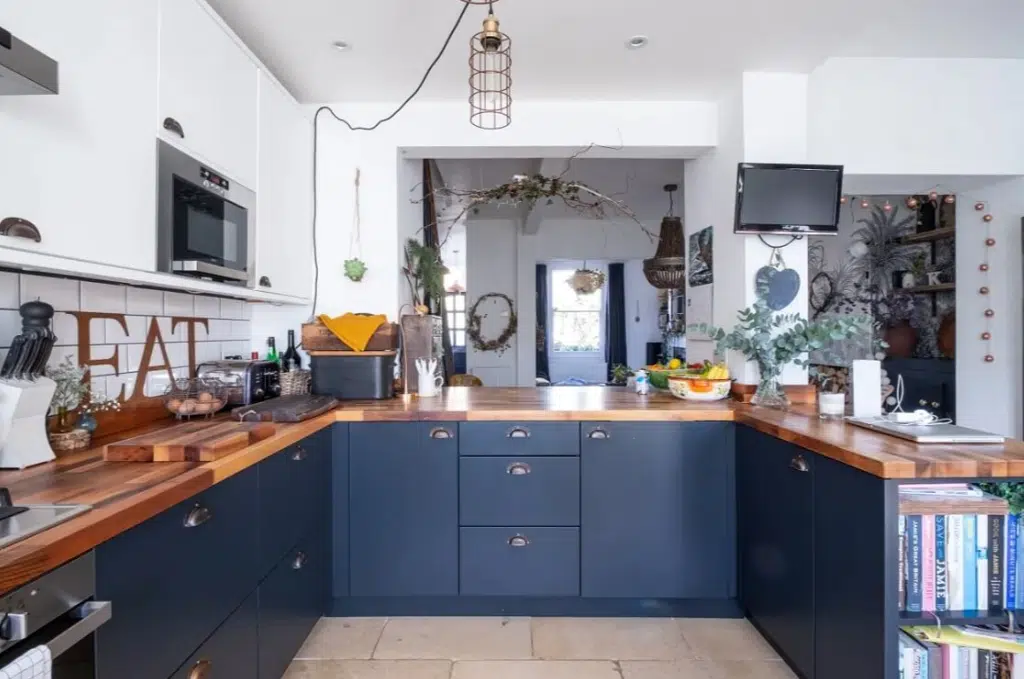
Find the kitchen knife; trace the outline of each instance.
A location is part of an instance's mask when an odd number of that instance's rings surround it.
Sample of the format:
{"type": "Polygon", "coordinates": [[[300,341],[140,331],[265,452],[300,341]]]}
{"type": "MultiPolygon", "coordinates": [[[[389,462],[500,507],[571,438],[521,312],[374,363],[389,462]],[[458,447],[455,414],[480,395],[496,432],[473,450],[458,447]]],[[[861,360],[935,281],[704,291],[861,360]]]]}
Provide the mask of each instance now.
{"type": "Polygon", "coordinates": [[[44,374],[56,340],[56,336],[51,331],[47,330],[45,335],[41,340],[41,345],[39,354],[33,366],[30,370],[30,379],[34,380],[44,374]]]}
{"type": "Polygon", "coordinates": [[[13,377],[14,371],[23,349],[25,340],[24,336],[19,334],[13,338],[11,347],[9,349],[6,357],[0,370],[0,378],[5,379],[9,379],[13,377]]]}
{"type": "Polygon", "coordinates": [[[30,369],[34,364],[40,349],[40,341],[37,330],[30,329],[23,333],[25,340],[22,352],[14,369],[13,377],[17,380],[24,380],[28,379],[30,369]]]}

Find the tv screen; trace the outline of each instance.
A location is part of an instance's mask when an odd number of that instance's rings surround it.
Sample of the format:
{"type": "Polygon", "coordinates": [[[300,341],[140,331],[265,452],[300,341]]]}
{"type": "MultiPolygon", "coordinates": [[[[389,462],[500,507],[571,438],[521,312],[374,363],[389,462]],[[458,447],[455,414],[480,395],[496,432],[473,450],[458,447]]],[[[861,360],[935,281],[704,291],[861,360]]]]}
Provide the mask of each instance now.
{"type": "Polygon", "coordinates": [[[740,163],[738,167],[736,209],[734,232],[754,234],[799,234],[836,235],[838,226],[843,172],[843,166],[740,163]]]}

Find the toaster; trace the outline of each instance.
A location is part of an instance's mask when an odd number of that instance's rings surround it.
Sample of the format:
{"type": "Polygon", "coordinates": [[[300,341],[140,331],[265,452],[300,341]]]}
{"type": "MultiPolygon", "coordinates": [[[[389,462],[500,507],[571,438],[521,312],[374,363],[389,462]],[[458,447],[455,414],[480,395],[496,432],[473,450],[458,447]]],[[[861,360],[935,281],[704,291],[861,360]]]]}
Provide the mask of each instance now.
{"type": "Polygon", "coordinates": [[[219,360],[200,363],[196,370],[196,377],[217,380],[226,386],[228,394],[227,404],[233,406],[249,405],[279,396],[281,392],[280,381],[280,366],[276,361],[258,360],[219,360]]]}

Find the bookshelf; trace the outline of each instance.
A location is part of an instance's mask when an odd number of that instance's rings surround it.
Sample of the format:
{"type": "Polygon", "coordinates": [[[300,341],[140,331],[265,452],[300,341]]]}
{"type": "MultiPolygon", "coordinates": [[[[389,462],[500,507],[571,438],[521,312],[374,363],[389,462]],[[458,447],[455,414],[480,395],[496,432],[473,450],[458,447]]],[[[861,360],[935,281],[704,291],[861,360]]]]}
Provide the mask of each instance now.
{"type": "MultiPolygon", "coordinates": [[[[971,625],[994,624],[1005,624],[1009,622],[1009,614],[1005,611],[983,609],[967,611],[916,612],[897,611],[899,626],[933,626],[938,624],[947,625],[971,625]]],[[[1016,609],[1013,616],[1016,623],[1024,622],[1024,610],[1016,609]]]]}
{"type": "Polygon", "coordinates": [[[898,240],[903,244],[913,244],[931,242],[948,238],[955,238],[956,227],[948,227],[935,229],[931,231],[926,231],[903,236],[898,240]]]}
{"type": "Polygon", "coordinates": [[[902,288],[900,291],[911,294],[923,294],[936,293],[948,291],[952,291],[956,289],[956,283],[939,283],[941,284],[934,285],[916,286],[908,288],[902,288]]]}

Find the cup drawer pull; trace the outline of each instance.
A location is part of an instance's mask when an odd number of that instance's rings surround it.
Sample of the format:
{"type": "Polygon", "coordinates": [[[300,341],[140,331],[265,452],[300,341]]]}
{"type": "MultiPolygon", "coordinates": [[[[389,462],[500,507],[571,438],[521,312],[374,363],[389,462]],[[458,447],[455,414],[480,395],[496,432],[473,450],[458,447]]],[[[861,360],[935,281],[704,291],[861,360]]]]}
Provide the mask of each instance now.
{"type": "Polygon", "coordinates": [[[516,439],[529,438],[531,434],[529,429],[521,426],[512,427],[507,433],[506,437],[516,439]]]}
{"type": "Polygon", "coordinates": [[[306,553],[300,551],[296,555],[292,563],[293,570],[301,570],[305,565],[308,557],[307,557],[306,553]]]}
{"type": "Polygon", "coordinates": [[[292,453],[291,458],[294,461],[301,461],[305,460],[308,456],[307,451],[301,446],[297,446],[294,452],[292,453]]]}
{"type": "Polygon", "coordinates": [[[197,504],[187,515],[183,522],[184,527],[189,528],[197,527],[207,522],[212,519],[212,512],[207,508],[197,504]]]}
{"type": "Polygon", "coordinates": [[[509,546],[514,547],[524,547],[530,545],[529,539],[525,536],[517,534],[517,535],[510,537],[508,541],[509,546]]]}
{"type": "Polygon", "coordinates": [[[430,438],[435,439],[450,439],[454,437],[451,431],[445,428],[438,427],[431,430],[430,434],[430,438]]]}
{"type": "Polygon", "coordinates": [[[810,470],[807,462],[803,456],[798,454],[792,458],[789,464],[790,468],[798,472],[807,472],[810,470]]]}
{"type": "Polygon", "coordinates": [[[594,440],[602,440],[610,438],[609,433],[603,429],[598,428],[593,430],[588,433],[588,438],[594,440]]]}
{"type": "Polygon", "coordinates": [[[512,475],[527,475],[531,473],[531,468],[529,464],[520,462],[514,462],[507,467],[507,474],[512,475]]]}
{"type": "Polygon", "coordinates": [[[189,673],[188,679],[206,679],[211,676],[212,666],[212,662],[208,660],[199,660],[193,667],[189,673]]]}

